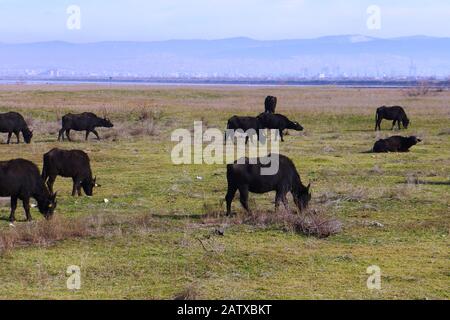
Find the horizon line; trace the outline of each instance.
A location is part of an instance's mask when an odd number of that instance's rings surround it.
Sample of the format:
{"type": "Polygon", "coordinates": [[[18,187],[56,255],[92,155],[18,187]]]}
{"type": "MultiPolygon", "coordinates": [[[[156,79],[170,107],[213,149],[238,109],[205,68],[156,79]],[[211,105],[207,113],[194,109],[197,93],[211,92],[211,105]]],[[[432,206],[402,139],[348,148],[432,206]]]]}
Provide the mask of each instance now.
{"type": "Polygon", "coordinates": [[[239,39],[260,42],[280,42],[287,41],[310,40],[318,40],[328,38],[358,37],[360,37],[375,40],[394,40],[410,38],[419,38],[442,39],[450,39],[450,36],[431,36],[418,34],[406,36],[384,37],[378,37],[361,34],[344,34],[338,35],[328,35],[315,37],[295,38],[273,39],[257,39],[245,36],[240,36],[221,38],[208,39],[204,38],[190,38],[188,39],[176,38],[161,40],[104,40],[80,42],[75,42],[63,40],[48,40],[24,42],[4,42],[0,41],[0,45],[18,45],[29,44],[52,43],[82,44],[111,43],[115,42],[118,43],[153,43],[172,42],[179,41],[177,42],[188,41],[214,41],[235,40],[239,39]]]}

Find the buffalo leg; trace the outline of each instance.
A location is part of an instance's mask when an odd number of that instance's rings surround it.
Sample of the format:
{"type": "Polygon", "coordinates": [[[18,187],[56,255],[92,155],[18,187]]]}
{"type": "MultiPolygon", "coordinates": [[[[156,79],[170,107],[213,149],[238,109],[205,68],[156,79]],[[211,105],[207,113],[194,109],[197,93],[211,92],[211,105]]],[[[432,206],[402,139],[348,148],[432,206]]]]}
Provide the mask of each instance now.
{"type": "Polygon", "coordinates": [[[72,141],[70,137],[70,129],[66,129],[65,132],[68,140],[71,141],[72,141]]]}
{"type": "Polygon", "coordinates": [[[281,192],[279,192],[277,191],[275,198],[275,211],[277,212],[279,208],[280,202],[282,201],[282,197],[281,192]]]}
{"type": "Polygon", "coordinates": [[[237,190],[238,189],[234,186],[230,186],[229,184],[228,189],[228,190],[225,198],[227,207],[227,215],[228,217],[231,213],[231,204],[234,198],[235,194],[237,190]]]}
{"type": "Polygon", "coordinates": [[[89,130],[86,130],[85,141],[89,140],[88,139],[88,136],[90,132],[89,130]]]}
{"type": "Polygon", "coordinates": [[[58,139],[58,141],[60,141],[62,137],[62,141],[64,141],[64,133],[65,129],[63,128],[59,130],[58,139]]]}
{"type": "Polygon", "coordinates": [[[246,211],[250,213],[250,210],[248,205],[248,201],[249,195],[248,186],[242,186],[239,188],[240,196],[240,200],[241,204],[244,208],[246,211]]]}
{"type": "Polygon", "coordinates": [[[17,141],[17,144],[21,143],[20,142],[19,136],[19,132],[17,131],[14,132],[14,133],[16,137],[17,141]]]}
{"type": "Polygon", "coordinates": [[[22,201],[23,203],[23,207],[25,211],[26,215],[27,222],[28,221],[32,221],[32,218],[30,212],[30,208],[29,197],[25,197],[22,201]]]}
{"type": "Polygon", "coordinates": [[[11,198],[11,208],[10,217],[9,219],[12,224],[15,220],[15,211],[17,207],[17,202],[18,198],[13,196],[11,198]]]}
{"type": "Polygon", "coordinates": [[[48,178],[47,185],[49,190],[53,195],[53,186],[56,179],[56,176],[49,176],[48,178]]]}
{"type": "Polygon", "coordinates": [[[100,139],[100,138],[97,131],[95,129],[93,130],[92,131],[99,141],[100,139]]]}
{"type": "Polygon", "coordinates": [[[398,130],[401,130],[400,124],[400,120],[397,120],[398,130]]]}
{"type": "Polygon", "coordinates": [[[375,131],[380,130],[381,132],[381,125],[382,119],[377,119],[376,122],[375,131]]]}
{"type": "Polygon", "coordinates": [[[78,185],[79,183],[74,177],[73,182],[72,196],[75,196],[77,192],[78,188],[78,185]]]}
{"type": "Polygon", "coordinates": [[[283,195],[281,200],[282,200],[284,206],[288,213],[290,213],[290,209],[289,204],[285,193],[284,195],[283,195]]]}
{"type": "Polygon", "coordinates": [[[280,137],[282,142],[284,142],[283,133],[283,129],[279,129],[279,131],[280,137]]]}
{"type": "Polygon", "coordinates": [[[394,130],[395,125],[396,121],[395,119],[392,124],[392,126],[391,130],[394,130]]]}
{"type": "Polygon", "coordinates": [[[8,133],[7,144],[10,144],[10,140],[12,135],[12,132],[10,132],[8,133]]]}

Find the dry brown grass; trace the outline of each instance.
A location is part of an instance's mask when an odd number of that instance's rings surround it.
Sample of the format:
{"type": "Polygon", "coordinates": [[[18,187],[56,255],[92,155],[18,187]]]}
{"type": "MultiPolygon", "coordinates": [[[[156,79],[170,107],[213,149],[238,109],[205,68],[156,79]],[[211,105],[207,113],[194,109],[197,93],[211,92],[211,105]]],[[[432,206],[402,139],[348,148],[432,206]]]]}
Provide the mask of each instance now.
{"type": "Polygon", "coordinates": [[[328,216],[323,208],[311,208],[299,214],[291,213],[285,210],[279,210],[276,212],[271,212],[260,210],[252,211],[252,214],[238,214],[232,217],[223,217],[223,210],[220,209],[221,205],[215,206],[212,204],[204,204],[204,214],[201,219],[204,224],[222,225],[222,228],[230,224],[244,224],[264,228],[268,228],[272,227],[281,229],[288,232],[292,232],[319,238],[325,238],[338,233],[342,230],[342,223],[338,220],[328,216]]]}
{"type": "Polygon", "coordinates": [[[181,292],[179,294],[175,295],[174,300],[197,300],[198,298],[198,290],[195,284],[190,284],[181,292]]]}
{"type": "Polygon", "coordinates": [[[443,130],[437,134],[440,136],[447,135],[450,135],[450,128],[443,130]]]}
{"type": "Polygon", "coordinates": [[[406,106],[408,114],[415,115],[423,115],[433,113],[444,113],[448,111],[447,102],[450,96],[450,92],[446,91],[423,95],[419,98],[405,94],[404,90],[380,88],[365,89],[361,88],[318,87],[310,88],[276,87],[257,87],[250,89],[244,86],[217,86],[211,87],[195,86],[195,89],[203,93],[198,95],[193,94],[193,86],[180,86],[175,89],[170,86],[148,86],[67,85],[0,85],[0,100],[3,106],[25,109],[41,109],[91,111],[101,113],[107,110],[109,114],[119,113],[125,110],[135,111],[139,109],[157,109],[170,107],[175,110],[190,110],[194,111],[209,110],[224,110],[229,109],[231,113],[238,111],[242,114],[254,114],[255,107],[263,111],[264,96],[271,94],[279,97],[279,104],[277,110],[287,114],[301,112],[319,114],[323,113],[339,115],[344,114],[365,115],[374,114],[376,107],[388,104],[406,106]],[[125,89],[128,94],[123,96],[125,89]]]}
{"type": "Polygon", "coordinates": [[[60,121],[47,121],[37,118],[26,117],[26,121],[28,125],[35,135],[37,134],[40,135],[47,134],[56,135],[58,134],[60,129],[61,129],[61,125],[60,121]]]}
{"type": "Polygon", "coordinates": [[[301,234],[308,236],[313,236],[319,238],[325,238],[338,233],[342,230],[342,223],[338,220],[333,218],[329,218],[322,209],[310,209],[300,214],[291,214],[284,210],[281,210],[275,213],[261,212],[253,213],[245,218],[244,222],[247,224],[266,227],[277,226],[282,227],[284,230],[301,234]]]}
{"type": "Polygon", "coordinates": [[[102,138],[115,141],[122,139],[128,139],[132,137],[136,137],[155,136],[159,135],[160,131],[158,126],[155,120],[149,119],[148,120],[144,120],[133,123],[134,122],[115,122],[113,128],[106,130],[102,133],[102,138]]]}
{"type": "Polygon", "coordinates": [[[142,214],[142,215],[123,217],[115,215],[93,215],[81,218],[73,219],[69,219],[58,216],[53,217],[50,221],[44,220],[36,221],[29,223],[22,223],[10,226],[10,229],[0,233],[0,255],[8,252],[13,249],[18,247],[35,246],[48,246],[63,240],[75,238],[103,237],[120,236],[128,232],[140,233],[147,232],[154,230],[154,220],[150,214],[142,214]]]}

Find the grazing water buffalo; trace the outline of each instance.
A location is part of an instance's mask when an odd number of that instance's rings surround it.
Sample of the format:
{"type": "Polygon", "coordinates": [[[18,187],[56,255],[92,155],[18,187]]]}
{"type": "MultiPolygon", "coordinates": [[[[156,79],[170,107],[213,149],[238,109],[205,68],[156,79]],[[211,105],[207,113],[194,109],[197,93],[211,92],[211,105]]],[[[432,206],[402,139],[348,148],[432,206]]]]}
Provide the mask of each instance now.
{"type": "Polygon", "coordinates": [[[397,121],[399,131],[400,129],[400,121],[405,129],[407,129],[410,122],[403,108],[399,106],[395,106],[389,107],[384,106],[377,108],[376,115],[376,121],[375,130],[381,130],[380,126],[383,119],[393,120],[392,128],[393,130],[395,125],[397,121]]]}
{"type": "MultiPolygon", "coordinates": [[[[248,130],[255,130],[255,133],[259,140],[259,129],[263,129],[262,128],[259,121],[256,117],[243,116],[245,117],[235,115],[228,120],[227,125],[227,130],[241,130],[245,133],[248,130]]],[[[225,132],[225,141],[229,138],[233,139],[234,137],[234,133],[229,132],[225,132]],[[229,135],[227,134],[230,133],[229,135]]],[[[249,138],[247,135],[246,139],[246,143],[247,143],[249,138]]]]}
{"type": "Polygon", "coordinates": [[[100,140],[98,133],[95,129],[97,127],[105,127],[110,128],[114,126],[109,119],[97,117],[94,113],[89,112],[85,112],[80,114],[67,114],[62,117],[62,127],[59,133],[58,137],[58,141],[60,141],[61,137],[64,142],[64,132],[70,142],[70,130],[81,131],[86,131],[85,141],[87,140],[90,132],[94,133],[98,140],[100,140]]]}
{"type": "Polygon", "coordinates": [[[27,160],[21,159],[13,159],[15,160],[4,161],[0,161],[0,197],[11,197],[11,208],[10,221],[15,222],[15,212],[18,199],[22,200],[27,220],[31,222],[32,218],[30,212],[30,205],[29,201],[31,197],[35,198],[37,202],[39,211],[48,219],[51,217],[57,204],[56,199],[56,193],[50,193],[39,173],[37,166],[33,163],[27,160]]]}
{"type": "Polygon", "coordinates": [[[18,144],[20,142],[19,137],[19,133],[22,132],[23,137],[26,143],[30,143],[33,133],[28,127],[22,115],[16,112],[9,112],[0,114],[0,132],[4,133],[8,133],[7,145],[9,143],[13,132],[16,135],[18,144]]]}
{"type": "Polygon", "coordinates": [[[375,143],[373,148],[373,152],[408,152],[411,147],[422,140],[414,136],[407,137],[397,136],[393,136],[386,139],[380,139],[375,143]]]}
{"type": "Polygon", "coordinates": [[[279,114],[265,113],[261,113],[257,118],[259,121],[261,128],[268,129],[275,129],[279,130],[280,138],[281,136],[281,141],[284,141],[283,136],[283,131],[286,129],[292,129],[297,131],[301,131],[304,129],[298,122],[289,120],[286,116],[279,114]]]}
{"type": "MultiPolygon", "coordinates": [[[[248,196],[249,192],[260,194],[272,191],[276,191],[275,204],[277,210],[281,201],[288,211],[288,202],[286,196],[288,192],[291,192],[295,203],[301,212],[305,207],[306,209],[311,198],[310,185],[306,187],[302,184],[300,177],[292,161],[287,157],[283,155],[278,155],[279,166],[277,173],[270,175],[263,175],[261,172],[262,168],[271,166],[265,160],[263,162],[259,157],[256,163],[250,162],[248,158],[245,158],[245,164],[238,164],[238,162],[242,163],[243,159],[236,161],[232,164],[227,165],[227,172],[228,190],[225,198],[227,203],[227,215],[231,215],[231,204],[237,189],[240,193],[240,201],[243,207],[249,212],[248,201],[248,196]]],[[[277,155],[270,155],[268,157],[275,161],[277,155]]]]}
{"type": "Polygon", "coordinates": [[[80,150],[63,150],[55,148],[43,155],[43,162],[42,179],[46,182],[50,192],[53,192],[53,185],[57,176],[59,175],[63,177],[71,177],[73,181],[72,197],[77,193],[81,197],[81,189],[82,187],[86,195],[92,196],[94,187],[97,186],[96,181],[96,177],[92,178],[92,174],[90,166],[90,160],[87,154],[80,150]]]}
{"type": "Polygon", "coordinates": [[[267,96],[265,100],[265,112],[270,113],[275,113],[275,111],[277,103],[277,98],[273,96],[267,96]]]}

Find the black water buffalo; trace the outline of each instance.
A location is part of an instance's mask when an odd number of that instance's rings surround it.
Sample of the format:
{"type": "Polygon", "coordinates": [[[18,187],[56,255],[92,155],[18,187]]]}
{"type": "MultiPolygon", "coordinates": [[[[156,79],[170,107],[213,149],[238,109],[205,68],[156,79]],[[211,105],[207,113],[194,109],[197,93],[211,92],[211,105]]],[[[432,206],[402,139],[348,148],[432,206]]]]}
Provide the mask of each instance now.
{"type": "Polygon", "coordinates": [[[273,96],[267,96],[265,100],[265,112],[270,113],[275,113],[275,111],[277,103],[277,98],[273,96]]]}
{"type": "Polygon", "coordinates": [[[292,129],[297,131],[301,131],[304,129],[298,122],[289,120],[286,116],[279,114],[265,113],[261,113],[257,118],[259,122],[260,127],[264,129],[275,129],[279,130],[280,138],[281,136],[281,141],[284,141],[283,136],[283,131],[286,129],[292,129]]]}
{"type": "MultiPolygon", "coordinates": [[[[228,138],[234,139],[234,134],[236,130],[241,130],[245,133],[249,130],[254,130],[259,140],[259,130],[262,129],[259,121],[256,117],[244,116],[237,116],[235,115],[229,119],[227,123],[227,131],[225,134],[225,143],[228,138]]],[[[249,138],[247,134],[246,139],[246,144],[249,138]]]]}
{"type": "Polygon", "coordinates": [[[9,143],[13,132],[15,134],[17,139],[17,143],[20,143],[19,134],[21,132],[26,143],[30,143],[33,135],[33,132],[29,129],[27,124],[22,115],[16,112],[9,112],[0,114],[0,132],[4,133],[8,133],[7,145],[9,143]]]}
{"type": "Polygon", "coordinates": [[[35,164],[27,160],[21,159],[16,159],[7,161],[0,161],[0,197],[11,197],[11,208],[10,221],[15,222],[15,212],[18,199],[22,200],[27,220],[31,222],[32,218],[30,212],[30,205],[29,201],[31,197],[36,199],[39,211],[48,219],[52,216],[57,203],[56,200],[56,193],[50,193],[39,173],[39,170],[35,164]]]}
{"type": "Polygon", "coordinates": [[[92,178],[92,172],[90,166],[90,160],[87,154],[80,150],[63,150],[55,148],[43,155],[43,162],[42,179],[46,182],[50,192],[53,192],[53,185],[57,176],[68,177],[72,177],[73,183],[72,196],[75,196],[76,192],[81,197],[81,189],[82,187],[86,195],[92,196],[94,187],[97,186],[96,181],[96,177],[92,178]]]}
{"type": "Polygon", "coordinates": [[[375,143],[373,148],[373,152],[408,152],[411,147],[422,141],[422,140],[414,136],[407,137],[397,136],[393,136],[386,139],[380,139],[375,143]]]}
{"type": "Polygon", "coordinates": [[[400,129],[400,121],[405,129],[407,129],[410,122],[403,108],[399,106],[395,106],[389,107],[384,106],[377,108],[376,115],[376,121],[375,130],[381,130],[380,126],[383,119],[393,120],[392,128],[393,130],[395,125],[397,121],[399,131],[400,129]]]}
{"type": "Polygon", "coordinates": [[[268,157],[263,159],[259,157],[254,165],[248,158],[238,160],[231,164],[227,165],[227,172],[228,190],[225,198],[227,205],[227,215],[231,215],[231,204],[237,189],[240,193],[240,201],[243,207],[249,212],[248,201],[249,192],[260,194],[272,191],[276,191],[275,204],[277,210],[281,201],[287,210],[289,210],[286,196],[288,192],[291,192],[295,203],[301,212],[305,207],[306,209],[311,198],[310,185],[305,187],[302,183],[299,175],[292,161],[287,157],[283,155],[278,155],[278,160],[276,154],[271,154],[268,157]],[[268,163],[267,158],[272,159],[272,161],[278,161],[278,168],[275,174],[269,175],[264,175],[261,169],[270,167],[277,163],[268,163]]]}
{"type": "Polygon", "coordinates": [[[114,126],[109,119],[105,118],[101,118],[90,112],[86,112],[79,114],[67,114],[62,117],[62,127],[59,132],[58,141],[62,138],[64,142],[64,132],[70,142],[70,130],[81,131],[86,131],[85,141],[87,140],[90,132],[94,133],[98,140],[100,139],[98,132],[94,129],[97,127],[105,127],[110,128],[114,126]]]}

